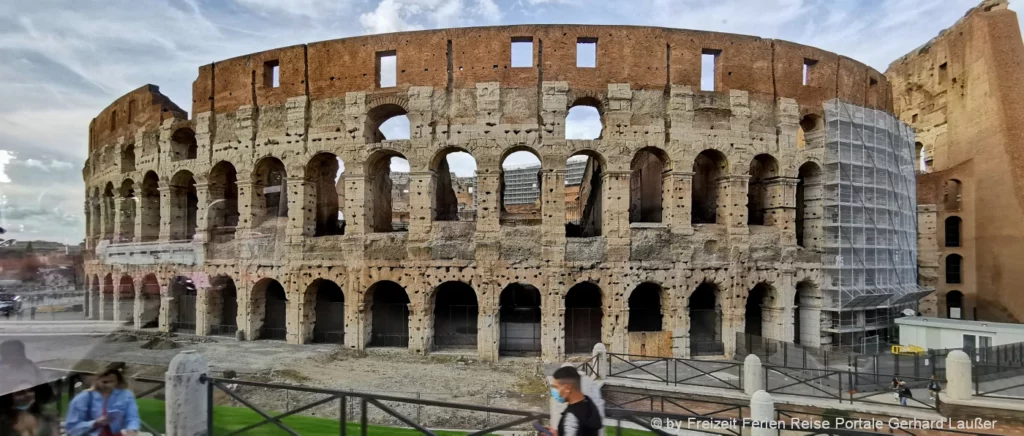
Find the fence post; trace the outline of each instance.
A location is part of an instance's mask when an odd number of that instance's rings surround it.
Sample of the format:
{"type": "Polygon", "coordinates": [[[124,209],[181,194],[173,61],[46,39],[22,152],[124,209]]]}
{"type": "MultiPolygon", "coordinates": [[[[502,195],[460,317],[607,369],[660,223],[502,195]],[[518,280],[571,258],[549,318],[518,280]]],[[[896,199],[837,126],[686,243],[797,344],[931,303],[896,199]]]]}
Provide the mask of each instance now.
{"type": "Polygon", "coordinates": [[[775,421],[775,417],[774,402],[772,396],[764,390],[758,390],[751,396],[750,405],[751,420],[757,423],[752,429],[750,434],[753,436],[772,436],[776,434],[776,430],[765,424],[769,422],[775,421]]]}
{"type": "Polygon", "coordinates": [[[749,354],[744,361],[742,375],[742,384],[744,393],[753,396],[756,392],[766,390],[764,371],[760,358],[754,354],[749,354]]]}
{"type": "Polygon", "coordinates": [[[596,365],[596,375],[597,379],[602,380],[607,379],[610,367],[610,360],[608,365],[600,365],[601,361],[610,359],[606,346],[602,343],[598,342],[594,347],[592,351],[592,356],[596,357],[595,367],[596,365]]]}
{"type": "Polygon", "coordinates": [[[972,388],[971,384],[973,380],[972,373],[972,367],[973,363],[970,357],[964,351],[958,350],[954,350],[949,352],[946,358],[946,364],[947,394],[951,399],[958,400],[969,400],[972,396],[972,388]]]}
{"type": "Polygon", "coordinates": [[[209,372],[209,365],[206,358],[193,350],[187,350],[181,352],[172,359],[165,375],[165,412],[166,416],[165,421],[166,435],[171,436],[184,436],[207,435],[208,427],[207,388],[206,383],[212,383],[206,378],[209,372]]]}

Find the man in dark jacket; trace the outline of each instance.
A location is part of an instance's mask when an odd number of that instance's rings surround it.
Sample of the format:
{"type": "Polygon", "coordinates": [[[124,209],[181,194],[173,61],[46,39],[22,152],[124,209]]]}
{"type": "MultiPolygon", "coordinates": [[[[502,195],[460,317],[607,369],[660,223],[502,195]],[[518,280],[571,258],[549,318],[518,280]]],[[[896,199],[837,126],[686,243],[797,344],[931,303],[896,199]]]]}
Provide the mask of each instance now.
{"type": "Polygon", "coordinates": [[[555,436],[598,436],[603,426],[602,417],[594,402],[582,392],[580,375],[574,367],[562,367],[554,372],[551,393],[552,397],[560,403],[566,403],[567,407],[561,416],[557,430],[553,432],[555,436]]]}

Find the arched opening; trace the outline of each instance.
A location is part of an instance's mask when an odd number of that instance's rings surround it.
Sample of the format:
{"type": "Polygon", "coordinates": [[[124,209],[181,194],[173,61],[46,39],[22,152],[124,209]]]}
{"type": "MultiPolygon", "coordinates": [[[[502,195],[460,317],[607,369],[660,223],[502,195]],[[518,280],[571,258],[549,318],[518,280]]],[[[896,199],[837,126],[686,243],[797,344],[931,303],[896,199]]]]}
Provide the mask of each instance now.
{"type": "Polygon", "coordinates": [[[646,282],[636,287],[630,295],[628,300],[629,314],[629,319],[627,331],[632,332],[654,332],[663,330],[663,320],[661,296],[662,292],[662,287],[654,283],[646,282]]]}
{"type": "Polygon", "coordinates": [[[210,308],[210,334],[213,335],[235,337],[237,330],[237,317],[238,313],[237,290],[236,286],[232,278],[224,275],[218,275],[211,280],[210,303],[213,307],[210,308]]]}
{"type": "Polygon", "coordinates": [[[101,314],[102,298],[101,285],[99,275],[93,275],[90,288],[88,294],[92,295],[93,297],[91,301],[90,311],[91,319],[102,320],[101,314]]]}
{"type": "Polygon", "coordinates": [[[750,177],[748,187],[748,200],[747,204],[748,214],[748,225],[765,225],[767,221],[766,218],[770,206],[769,201],[768,185],[779,175],[779,171],[778,164],[774,157],[766,154],[756,155],[751,163],[749,173],[750,177]]]}
{"type": "Polygon", "coordinates": [[[923,173],[929,171],[925,163],[926,161],[926,155],[924,147],[921,142],[915,142],[915,151],[914,156],[916,160],[915,163],[918,171],[923,173]]]}
{"type": "Polygon", "coordinates": [[[101,199],[99,188],[95,187],[92,191],[93,193],[88,202],[89,210],[88,217],[89,221],[88,228],[90,238],[97,241],[102,239],[102,230],[101,226],[102,222],[101,213],[101,207],[102,197],[101,199]]]}
{"type": "Polygon", "coordinates": [[[110,241],[113,240],[114,234],[114,223],[115,209],[114,205],[115,201],[113,182],[108,182],[105,187],[102,199],[104,208],[100,210],[103,216],[102,221],[102,239],[110,241]]]}
{"type": "Polygon", "coordinates": [[[365,138],[367,143],[377,143],[389,140],[405,140],[410,139],[411,135],[410,123],[407,115],[407,111],[402,106],[394,104],[384,104],[375,107],[368,111],[365,122],[364,130],[365,138]]]}
{"type": "Polygon", "coordinates": [[[131,172],[135,170],[136,159],[135,152],[135,148],[134,144],[128,144],[122,148],[120,155],[120,168],[122,173],[126,173],[131,172]]]}
{"type": "Polygon", "coordinates": [[[945,276],[947,284],[958,284],[962,283],[962,257],[958,254],[949,254],[945,260],[945,276]]]}
{"type": "Polygon", "coordinates": [[[252,187],[254,198],[252,209],[253,226],[258,226],[266,221],[270,221],[276,224],[282,224],[283,220],[288,214],[287,188],[286,183],[287,174],[283,163],[275,157],[265,157],[257,163],[253,172],[253,183],[252,187]]]}
{"type": "Polygon", "coordinates": [[[130,179],[125,179],[122,183],[119,189],[120,204],[121,204],[119,220],[119,233],[116,238],[115,242],[132,242],[135,236],[135,225],[137,202],[138,200],[135,195],[134,186],[134,182],[130,179]]]}
{"type": "Polygon", "coordinates": [[[476,221],[476,178],[477,164],[472,155],[462,149],[450,148],[438,153],[431,163],[433,196],[432,207],[433,221],[476,221]]]}
{"type": "Polygon", "coordinates": [[[954,179],[952,179],[945,182],[944,187],[944,203],[946,211],[959,211],[962,206],[962,202],[961,181],[954,179]]]}
{"type": "Polygon", "coordinates": [[[434,329],[433,348],[437,350],[448,349],[471,349],[477,346],[477,332],[478,306],[476,294],[471,286],[463,282],[451,281],[440,285],[435,289],[434,300],[433,321],[434,329]]]}
{"type": "Polygon", "coordinates": [[[142,302],[142,312],[140,316],[140,328],[159,328],[159,319],[162,301],[161,294],[161,288],[155,274],[149,274],[144,277],[140,291],[140,295],[142,302]]]}
{"type": "Polygon", "coordinates": [[[629,222],[642,222],[657,223],[662,222],[663,204],[663,174],[667,170],[669,161],[667,154],[662,150],[651,146],[637,151],[631,162],[630,193],[629,222]]]}
{"type": "Polygon", "coordinates": [[[172,176],[170,189],[171,213],[171,240],[193,240],[197,229],[198,199],[195,180],[191,172],[183,170],[172,176]]]}
{"type": "Polygon", "coordinates": [[[118,285],[117,311],[118,315],[115,319],[119,321],[130,321],[134,319],[134,300],[135,296],[134,283],[132,277],[128,275],[123,275],[120,279],[118,285]]]}
{"type": "Polygon", "coordinates": [[[344,234],[344,223],[341,212],[344,201],[344,192],[342,178],[344,167],[343,161],[332,153],[319,153],[310,160],[306,168],[306,177],[314,193],[316,206],[314,210],[314,236],[340,235],[344,234]]]}
{"type": "Polygon", "coordinates": [[[592,237],[601,235],[602,219],[602,201],[604,162],[603,158],[594,152],[584,151],[572,155],[566,162],[565,190],[566,194],[566,237],[592,237]]]}
{"type": "Polygon", "coordinates": [[[367,159],[365,172],[366,182],[365,209],[371,232],[378,233],[408,230],[409,216],[409,164],[407,159],[399,153],[391,150],[377,150],[367,159]]]}
{"type": "Polygon", "coordinates": [[[603,126],[600,101],[595,98],[589,97],[584,97],[576,100],[568,110],[565,122],[565,139],[582,140],[592,140],[601,139],[603,131],[603,126]]]}
{"type": "Polygon", "coordinates": [[[196,286],[190,278],[183,276],[176,276],[171,279],[169,286],[169,293],[172,300],[171,330],[182,333],[195,334],[196,330],[196,317],[197,313],[196,309],[197,291],[196,286]]]}
{"type": "Polygon", "coordinates": [[[721,309],[718,297],[720,292],[718,286],[709,282],[702,282],[688,299],[688,310],[690,322],[689,332],[690,340],[690,356],[715,355],[724,354],[724,345],[722,341],[722,322],[721,309]]]}
{"type": "Polygon", "coordinates": [[[719,198],[725,198],[728,187],[722,180],[728,173],[728,164],[725,155],[716,150],[704,150],[695,158],[693,168],[694,173],[691,185],[692,193],[691,223],[696,224],[710,224],[719,223],[720,214],[723,222],[727,207],[723,207],[719,211],[719,198]]]}
{"type": "Polygon", "coordinates": [[[793,315],[793,321],[794,329],[793,342],[797,344],[804,344],[810,346],[818,346],[820,343],[820,295],[816,286],[812,283],[808,281],[802,281],[797,284],[793,303],[795,308],[793,315]]]}
{"type": "Polygon", "coordinates": [[[603,315],[601,290],[596,284],[589,282],[582,282],[570,288],[565,298],[565,354],[590,354],[596,344],[602,342],[602,323],[603,315]]]}
{"type": "Polygon", "coordinates": [[[961,227],[962,221],[960,217],[954,216],[946,217],[944,228],[945,232],[945,247],[961,247],[961,227]]]}
{"type": "Polygon", "coordinates": [[[209,175],[209,203],[207,211],[211,233],[211,239],[215,242],[221,242],[233,239],[239,220],[237,174],[235,167],[227,161],[221,161],[214,166],[209,175]]]}
{"type": "Polygon", "coordinates": [[[774,335],[769,335],[770,325],[772,320],[771,311],[774,306],[775,290],[770,286],[765,283],[758,283],[748,294],[745,307],[745,325],[744,332],[758,344],[757,338],[771,336],[775,339],[774,335]]]}
{"type": "Polygon", "coordinates": [[[141,196],[141,239],[143,242],[150,241],[155,241],[159,239],[161,216],[160,205],[159,178],[155,172],[150,171],[145,174],[143,181],[141,196]]]}
{"type": "Polygon", "coordinates": [[[92,305],[95,300],[94,296],[93,298],[95,284],[90,285],[88,278],[87,276],[85,285],[86,291],[84,297],[84,310],[85,314],[88,319],[93,319],[97,316],[92,305]]]}
{"type": "Polygon", "coordinates": [[[314,316],[313,320],[312,343],[325,343],[344,344],[345,315],[344,296],[340,286],[332,281],[324,279],[316,279],[306,290],[306,296],[313,296],[313,310],[314,316]]]}
{"type": "Polygon", "coordinates": [[[800,130],[798,131],[797,148],[813,147],[823,145],[822,140],[824,136],[824,123],[821,117],[815,114],[807,114],[800,119],[800,130]]]}
{"type": "Polygon", "coordinates": [[[821,229],[822,212],[821,207],[822,181],[820,168],[816,163],[806,162],[799,168],[796,192],[796,220],[795,225],[797,246],[809,248],[818,247],[821,229]]]}
{"type": "Polygon", "coordinates": [[[190,128],[185,127],[177,130],[173,133],[170,141],[171,145],[172,161],[192,159],[197,159],[198,151],[197,143],[194,131],[190,128]]]}
{"type": "Polygon", "coordinates": [[[394,282],[388,281],[381,281],[371,286],[368,290],[365,299],[372,302],[368,322],[371,327],[369,331],[369,345],[376,347],[408,347],[409,341],[409,298],[403,287],[394,282]]]}
{"type": "Polygon", "coordinates": [[[946,312],[947,318],[956,319],[963,319],[963,293],[955,290],[947,292],[945,297],[946,301],[946,312]]]}
{"type": "Polygon", "coordinates": [[[277,280],[266,278],[261,280],[254,285],[252,296],[252,308],[256,315],[263,314],[262,321],[257,328],[259,334],[253,339],[285,340],[287,335],[286,313],[288,300],[283,287],[277,280]]]}
{"type": "Polygon", "coordinates": [[[117,308],[115,307],[114,296],[115,292],[112,275],[107,273],[103,280],[102,292],[103,304],[103,315],[102,319],[106,321],[113,321],[115,318],[114,314],[117,308]]]}
{"type": "MultiPolygon", "coordinates": [[[[538,155],[531,149],[524,148],[507,154],[501,162],[502,174],[498,181],[501,185],[499,191],[500,195],[501,215],[502,220],[518,221],[541,220],[541,190],[542,186],[541,167],[541,162],[538,155]]],[[[567,184],[566,191],[570,190],[567,184]]]]}
{"type": "Polygon", "coordinates": [[[499,299],[500,332],[499,355],[512,356],[538,356],[541,352],[541,296],[539,290],[532,285],[520,283],[514,283],[507,286],[502,292],[499,299]]]}

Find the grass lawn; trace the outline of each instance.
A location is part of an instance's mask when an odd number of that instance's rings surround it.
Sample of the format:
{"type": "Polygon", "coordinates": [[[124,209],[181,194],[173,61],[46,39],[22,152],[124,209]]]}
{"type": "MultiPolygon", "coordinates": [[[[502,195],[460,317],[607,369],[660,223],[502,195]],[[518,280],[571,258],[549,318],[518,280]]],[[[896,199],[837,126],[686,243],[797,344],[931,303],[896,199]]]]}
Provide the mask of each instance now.
{"type": "MultiPolygon", "coordinates": [[[[244,407],[216,406],[214,410],[214,435],[223,435],[263,420],[259,413],[244,407]]],[[[304,436],[327,435],[340,435],[338,419],[304,416],[291,416],[283,419],[284,424],[304,436]]],[[[141,419],[157,431],[164,432],[165,416],[165,405],[164,401],[149,398],[137,399],[141,419]]],[[[385,436],[409,436],[422,434],[413,429],[399,428],[371,425],[367,434],[385,436]]],[[[244,435],[267,436],[288,434],[274,424],[266,424],[246,431],[244,435]]],[[[360,435],[358,423],[349,422],[347,426],[347,434],[360,435]]],[[[628,429],[623,429],[622,434],[628,436],[648,435],[653,433],[628,429]]],[[[467,434],[458,432],[437,431],[437,435],[453,436],[467,434]]]]}

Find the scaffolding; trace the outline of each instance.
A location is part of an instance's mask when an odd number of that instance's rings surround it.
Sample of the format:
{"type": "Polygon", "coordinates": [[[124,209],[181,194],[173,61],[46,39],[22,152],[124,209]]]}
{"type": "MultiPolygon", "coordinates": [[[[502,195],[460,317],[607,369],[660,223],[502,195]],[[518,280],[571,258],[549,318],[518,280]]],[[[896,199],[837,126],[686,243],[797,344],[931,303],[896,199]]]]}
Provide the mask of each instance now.
{"type": "Polygon", "coordinates": [[[887,112],[858,106],[833,99],[825,104],[826,136],[823,203],[825,212],[824,221],[823,271],[827,277],[822,287],[824,316],[823,331],[830,334],[832,346],[847,349],[862,350],[881,341],[889,341],[888,332],[894,319],[906,308],[916,309],[917,300],[930,293],[917,285],[917,247],[916,196],[913,129],[887,112]]]}

